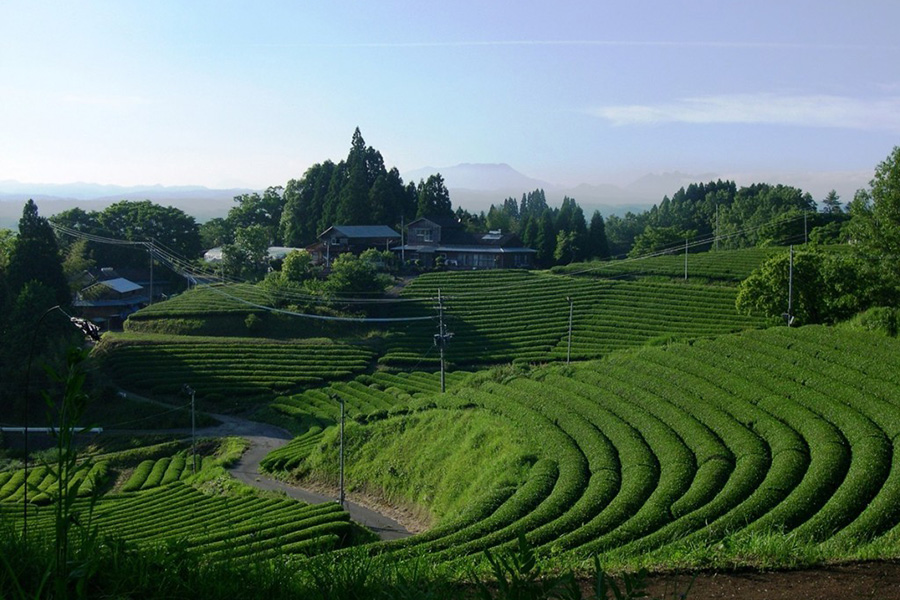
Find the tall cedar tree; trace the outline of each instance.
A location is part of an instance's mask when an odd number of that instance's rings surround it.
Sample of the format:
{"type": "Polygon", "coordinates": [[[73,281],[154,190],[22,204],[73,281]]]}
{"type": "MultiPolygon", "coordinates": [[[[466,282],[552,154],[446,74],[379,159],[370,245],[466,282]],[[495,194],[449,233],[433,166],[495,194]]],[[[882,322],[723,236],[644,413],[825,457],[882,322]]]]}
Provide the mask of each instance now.
{"type": "Polygon", "coordinates": [[[590,256],[594,258],[605,259],[609,257],[609,248],[608,241],[606,236],[604,219],[599,211],[595,211],[592,216],[588,233],[588,252],[590,256]]]}
{"type": "Polygon", "coordinates": [[[350,152],[347,159],[347,179],[343,184],[340,191],[336,213],[336,224],[353,225],[365,223],[370,216],[369,205],[369,185],[368,181],[369,171],[367,163],[367,154],[365,142],[357,127],[353,135],[350,152]]]}
{"type": "Polygon", "coordinates": [[[447,188],[440,173],[432,175],[425,181],[421,181],[418,187],[418,194],[417,217],[454,217],[452,206],[447,188]]]}
{"type": "Polygon", "coordinates": [[[68,285],[63,271],[61,257],[54,232],[47,219],[39,216],[37,206],[33,200],[28,200],[23,210],[23,215],[19,222],[19,234],[13,245],[7,270],[8,295],[15,299],[29,281],[36,281],[46,286],[52,291],[56,304],[68,305],[71,299],[68,285]]]}
{"type": "Polygon", "coordinates": [[[283,196],[284,209],[281,218],[279,230],[282,241],[289,246],[305,246],[314,242],[321,232],[334,225],[359,225],[382,224],[397,227],[404,221],[408,222],[415,214],[418,193],[414,184],[405,185],[397,169],[386,170],[381,154],[372,147],[366,147],[358,127],[354,133],[348,158],[336,164],[330,161],[311,166],[299,180],[292,180],[286,185],[283,196]]]}

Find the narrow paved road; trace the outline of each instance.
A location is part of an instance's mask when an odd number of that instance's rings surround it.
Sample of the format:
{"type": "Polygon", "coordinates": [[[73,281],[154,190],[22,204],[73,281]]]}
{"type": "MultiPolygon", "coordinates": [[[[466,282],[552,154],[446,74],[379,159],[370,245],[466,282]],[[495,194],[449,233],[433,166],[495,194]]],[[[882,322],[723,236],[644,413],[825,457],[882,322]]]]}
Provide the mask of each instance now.
{"type": "MultiPolygon", "coordinates": [[[[328,502],[338,502],[337,498],[327,496],[265,476],[259,472],[260,461],[271,451],[285,444],[293,438],[289,432],[279,427],[233,416],[208,413],[222,424],[217,426],[198,429],[196,433],[198,437],[215,437],[238,436],[249,440],[250,446],[240,459],[227,470],[236,478],[244,483],[262,490],[273,490],[285,492],[290,497],[312,504],[328,502]]],[[[382,514],[346,500],[345,508],[353,520],[371,529],[383,540],[388,540],[408,537],[412,534],[396,521],[382,514]]],[[[133,399],[154,402],[150,399],[127,392],[128,397],[133,399]]],[[[165,430],[170,433],[190,433],[190,429],[165,430]]],[[[158,429],[152,433],[161,433],[158,429]]]]}

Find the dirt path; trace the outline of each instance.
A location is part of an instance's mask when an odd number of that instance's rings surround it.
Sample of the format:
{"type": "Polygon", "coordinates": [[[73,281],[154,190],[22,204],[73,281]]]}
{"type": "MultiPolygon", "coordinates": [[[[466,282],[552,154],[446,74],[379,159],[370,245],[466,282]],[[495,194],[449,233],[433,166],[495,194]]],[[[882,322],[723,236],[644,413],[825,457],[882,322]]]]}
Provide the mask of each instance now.
{"type": "MultiPolygon", "coordinates": [[[[260,462],[268,453],[290,441],[292,437],[288,431],[274,425],[253,421],[235,416],[207,413],[221,423],[216,426],[197,429],[195,434],[199,437],[220,437],[237,436],[247,439],[251,444],[239,460],[227,469],[235,478],[244,483],[262,490],[270,490],[281,491],[293,498],[312,504],[338,501],[337,497],[324,494],[280,481],[259,473],[260,462]]],[[[371,529],[383,540],[388,540],[408,537],[413,534],[395,520],[377,511],[354,502],[346,501],[345,508],[350,515],[351,519],[371,529]]],[[[127,433],[160,433],[191,434],[189,429],[138,431],[128,430],[127,433]]],[[[132,399],[157,403],[157,401],[127,392],[128,397],[132,399]]]]}

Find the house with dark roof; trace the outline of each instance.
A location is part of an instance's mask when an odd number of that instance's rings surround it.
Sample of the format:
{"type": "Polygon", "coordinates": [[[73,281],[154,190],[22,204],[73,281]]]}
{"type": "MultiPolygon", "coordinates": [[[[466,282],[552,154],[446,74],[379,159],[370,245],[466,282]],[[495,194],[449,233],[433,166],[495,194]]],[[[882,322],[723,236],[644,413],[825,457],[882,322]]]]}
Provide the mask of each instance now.
{"type": "Polygon", "coordinates": [[[148,304],[150,300],[148,291],[144,286],[122,277],[117,277],[99,281],[79,291],[72,305],[78,307],[84,317],[98,324],[105,324],[107,329],[120,329],[124,321],[131,313],[148,304]]]}
{"type": "Polygon", "coordinates": [[[358,255],[364,251],[373,248],[380,250],[388,250],[401,241],[401,235],[389,226],[381,225],[359,225],[355,226],[341,225],[333,225],[320,234],[316,243],[309,246],[305,249],[312,255],[313,263],[330,265],[332,259],[340,254],[348,252],[358,255]]]}
{"type": "Polygon", "coordinates": [[[496,230],[485,233],[469,233],[456,218],[444,218],[422,217],[410,223],[408,227],[408,239],[404,245],[391,248],[396,252],[400,252],[405,260],[418,260],[423,267],[433,267],[438,256],[442,258],[444,264],[447,268],[470,269],[514,268],[528,268],[533,266],[536,250],[525,247],[517,235],[496,230]]]}

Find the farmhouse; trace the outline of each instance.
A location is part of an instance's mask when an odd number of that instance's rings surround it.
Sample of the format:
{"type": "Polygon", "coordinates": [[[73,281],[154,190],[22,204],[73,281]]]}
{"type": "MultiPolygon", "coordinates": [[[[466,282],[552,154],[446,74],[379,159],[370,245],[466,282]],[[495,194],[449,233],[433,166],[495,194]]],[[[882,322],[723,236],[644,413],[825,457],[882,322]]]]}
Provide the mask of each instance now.
{"type": "Polygon", "coordinates": [[[148,291],[141,285],[123,277],[115,278],[99,281],[81,290],[76,296],[73,305],[79,308],[84,317],[96,323],[105,323],[108,329],[114,328],[119,329],[124,321],[131,313],[148,304],[150,299],[148,291]]]}
{"type": "Polygon", "coordinates": [[[335,225],[326,230],[318,236],[318,241],[305,249],[311,254],[314,264],[330,264],[332,258],[347,252],[357,255],[371,248],[382,250],[387,250],[401,241],[401,235],[392,228],[384,225],[361,225],[357,226],[335,225]]]}
{"type": "Polygon", "coordinates": [[[516,268],[527,268],[532,266],[535,250],[525,247],[517,235],[496,230],[485,233],[471,233],[466,231],[461,223],[455,218],[422,217],[410,223],[408,228],[409,236],[406,244],[392,249],[396,252],[401,252],[406,260],[419,260],[424,267],[432,267],[439,256],[448,268],[473,269],[516,268]]]}

